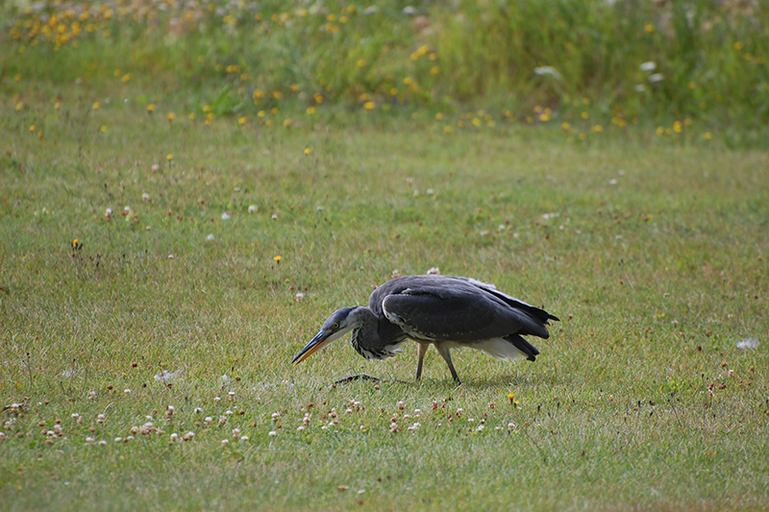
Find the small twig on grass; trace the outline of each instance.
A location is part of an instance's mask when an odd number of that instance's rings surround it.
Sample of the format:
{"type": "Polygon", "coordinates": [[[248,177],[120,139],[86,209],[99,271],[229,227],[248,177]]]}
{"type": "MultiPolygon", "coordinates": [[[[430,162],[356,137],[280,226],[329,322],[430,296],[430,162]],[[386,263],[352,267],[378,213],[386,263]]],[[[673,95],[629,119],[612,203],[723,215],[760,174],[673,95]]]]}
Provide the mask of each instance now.
{"type": "Polygon", "coordinates": [[[331,386],[333,387],[339,384],[348,384],[354,381],[361,380],[371,380],[377,382],[389,383],[390,382],[401,383],[405,384],[407,382],[398,380],[389,381],[383,380],[379,378],[365,374],[357,374],[335,381],[331,386]]]}

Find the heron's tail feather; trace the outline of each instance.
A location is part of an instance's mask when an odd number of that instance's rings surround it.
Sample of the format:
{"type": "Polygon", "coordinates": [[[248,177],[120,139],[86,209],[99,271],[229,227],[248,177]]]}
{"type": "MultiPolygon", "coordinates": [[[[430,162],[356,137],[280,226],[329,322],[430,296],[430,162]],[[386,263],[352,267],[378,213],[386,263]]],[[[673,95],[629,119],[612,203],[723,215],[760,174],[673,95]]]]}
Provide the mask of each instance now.
{"type": "Polygon", "coordinates": [[[524,354],[529,361],[536,361],[536,355],[539,355],[539,352],[536,347],[535,347],[524,338],[517,334],[506,336],[504,339],[509,342],[517,349],[524,354]]]}
{"type": "Polygon", "coordinates": [[[511,361],[520,357],[524,357],[531,361],[535,361],[535,356],[539,354],[538,350],[519,335],[511,335],[503,338],[495,338],[465,345],[482,351],[495,358],[507,361],[511,361]]]}

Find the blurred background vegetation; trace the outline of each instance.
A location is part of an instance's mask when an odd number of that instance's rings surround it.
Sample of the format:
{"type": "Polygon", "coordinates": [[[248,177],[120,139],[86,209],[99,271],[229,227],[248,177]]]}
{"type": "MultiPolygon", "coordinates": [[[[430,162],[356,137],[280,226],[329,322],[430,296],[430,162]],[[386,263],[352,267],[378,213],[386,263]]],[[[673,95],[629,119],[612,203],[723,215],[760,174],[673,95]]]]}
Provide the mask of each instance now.
{"type": "Polygon", "coordinates": [[[370,113],[445,118],[450,129],[507,122],[553,125],[568,132],[573,123],[583,123],[589,130],[624,129],[635,124],[648,125],[659,134],[675,136],[693,124],[702,127],[698,135],[728,134],[727,143],[763,144],[769,112],[769,55],[769,7],[756,0],[667,1],[653,0],[452,1],[448,2],[383,0],[374,2],[305,1],[168,1],[126,0],[79,2],[7,0],[0,11],[0,86],[7,101],[17,104],[31,94],[30,83],[65,84],[88,80],[91,90],[120,92],[122,86],[140,87],[146,94],[138,99],[149,106],[159,102],[176,103],[194,118],[237,116],[263,122],[276,107],[309,115],[334,107],[370,113]]]}

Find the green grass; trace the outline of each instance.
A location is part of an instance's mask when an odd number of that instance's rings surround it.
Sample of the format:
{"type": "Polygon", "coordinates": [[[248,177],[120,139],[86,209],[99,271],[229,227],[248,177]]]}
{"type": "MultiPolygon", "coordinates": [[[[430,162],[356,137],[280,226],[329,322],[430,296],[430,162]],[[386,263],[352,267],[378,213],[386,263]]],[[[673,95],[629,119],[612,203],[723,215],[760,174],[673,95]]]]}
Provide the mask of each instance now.
{"type": "Polygon", "coordinates": [[[24,406],[4,411],[0,495],[5,510],[179,508],[329,509],[365,506],[374,510],[460,508],[500,509],[765,509],[767,501],[767,274],[767,153],[606,136],[589,146],[568,145],[556,131],[521,128],[447,134],[430,124],[343,116],[342,128],[262,128],[215,121],[211,126],[152,117],[131,102],[92,110],[85,104],[51,114],[42,140],[26,129],[11,105],[3,114],[1,251],[2,402],[24,406]],[[561,317],[550,340],[535,342],[542,354],[536,362],[501,363],[473,351],[459,351],[454,359],[464,385],[456,389],[436,352],[427,355],[425,381],[414,383],[415,349],[384,362],[366,362],[342,342],[294,368],[288,363],[334,308],[366,302],[371,287],[388,279],[392,271],[421,274],[434,265],[444,273],[480,277],[561,317]],[[404,383],[331,385],[334,380],[359,371],[404,383]],[[150,417],[162,432],[120,443],[150,417]],[[169,387],[153,379],[161,370],[184,371],[169,387]],[[737,341],[754,336],[761,340],[757,350],[738,350],[737,341]],[[195,439],[170,443],[170,434],[190,431],[195,439]],[[121,120],[102,134],[100,115],[121,120]],[[324,431],[332,407],[339,413],[339,424],[324,431]],[[295,431],[308,410],[313,417],[302,433],[295,431]],[[45,439],[58,419],[64,435],[45,439]],[[345,414],[351,400],[360,401],[363,410],[345,414]],[[513,392],[521,408],[512,407],[506,395],[513,392]],[[389,432],[393,415],[403,430],[389,432]]]}
{"type": "MultiPolygon", "coordinates": [[[[0,309],[0,510],[164,510],[168,509],[365,510],[767,510],[769,504],[767,333],[769,329],[769,155],[761,141],[762,115],[732,123],[737,95],[712,115],[687,117],[669,100],[637,121],[620,117],[609,100],[547,103],[509,107],[486,89],[453,92],[449,108],[428,98],[383,103],[381,93],[356,83],[358,41],[317,41],[322,12],[258,38],[245,30],[229,38],[221,24],[169,43],[141,19],[103,45],[100,30],[56,51],[48,41],[0,55],[0,309]],[[415,383],[416,347],[391,360],[367,362],[341,341],[294,368],[289,361],[316,332],[327,315],[341,306],[364,304],[372,288],[398,272],[422,274],[430,268],[481,279],[560,317],[549,340],[532,340],[542,353],[535,362],[502,363],[469,349],[452,354],[463,385],[457,388],[436,351],[428,352],[423,380],[415,383]],[[306,57],[338,50],[340,86],[329,93],[316,74],[297,82],[282,64],[240,83],[236,73],[214,70],[254,38],[262,45],[307,46],[306,57]],[[374,375],[387,381],[330,385],[356,372],[374,375]],[[209,56],[195,69],[199,47],[235,51],[209,56]],[[757,349],[739,349],[738,341],[759,338],[757,349]],[[156,380],[163,372],[180,373],[170,382],[156,380]],[[268,94],[255,106],[252,88],[268,94]],[[376,104],[367,112],[361,93],[376,104]]],[[[399,37],[408,44],[389,47],[380,64],[411,74],[409,54],[425,41],[405,37],[413,21],[394,1],[378,14],[398,21],[371,44],[399,37]]],[[[472,32],[433,33],[440,55],[498,45],[503,29],[481,28],[490,40],[471,42],[472,32]]],[[[463,7],[468,20],[514,20],[463,7]]],[[[531,90],[534,104],[555,94],[544,83],[531,90]]],[[[597,4],[585,4],[590,22],[607,23],[597,4]]],[[[431,17],[450,27],[449,12],[435,5],[431,17]]],[[[353,33],[379,25],[368,19],[347,25],[353,33]]],[[[671,50],[671,59],[688,59],[692,54],[671,50]]],[[[281,7],[264,2],[265,17],[281,7]]],[[[13,26],[10,6],[1,15],[13,26]]],[[[167,24],[174,12],[157,15],[167,24]]]]}
{"type": "Polygon", "coordinates": [[[163,7],[132,1],[97,4],[31,4],[18,0],[0,9],[1,72],[4,91],[16,102],[24,103],[31,83],[42,81],[60,86],[80,79],[92,89],[110,95],[126,82],[144,89],[137,101],[162,106],[172,97],[184,96],[184,116],[210,105],[215,116],[244,116],[253,121],[259,113],[290,104],[303,115],[308,107],[325,112],[327,105],[342,105],[349,110],[373,110],[387,116],[406,116],[426,110],[429,118],[440,112],[449,126],[480,108],[494,123],[561,124],[565,122],[587,133],[596,126],[631,130],[639,123],[679,134],[674,123],[693,122],[699,136],[709,133],[733,147],[766,147],[769,96],[766,49],[769,45],[769,10],[760,3],[719,2],[667,3],[590,0],[524,1],[509,3],[464,1],[410,6],[408,2],[389,0],[376,5],[329,1],[308,6],[305,2],[166,2],[163,7]]]}

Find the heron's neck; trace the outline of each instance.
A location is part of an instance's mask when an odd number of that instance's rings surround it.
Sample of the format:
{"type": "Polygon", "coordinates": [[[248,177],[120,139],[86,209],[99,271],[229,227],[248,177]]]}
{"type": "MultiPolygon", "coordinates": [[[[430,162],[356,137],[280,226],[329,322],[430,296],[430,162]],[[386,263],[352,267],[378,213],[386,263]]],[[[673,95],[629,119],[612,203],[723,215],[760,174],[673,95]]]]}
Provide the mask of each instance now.
{"type": "Polygon", "coordinates": [[[351,343],[354,349],[368,359],[372,359],[372,349],[380,347],[379,322],[374,313],[367,307],[361,306],[352,311],[351,315],[358,326],[352,332],[351,339],[351,343]]]}

